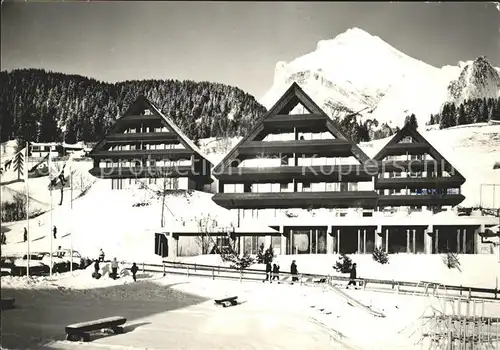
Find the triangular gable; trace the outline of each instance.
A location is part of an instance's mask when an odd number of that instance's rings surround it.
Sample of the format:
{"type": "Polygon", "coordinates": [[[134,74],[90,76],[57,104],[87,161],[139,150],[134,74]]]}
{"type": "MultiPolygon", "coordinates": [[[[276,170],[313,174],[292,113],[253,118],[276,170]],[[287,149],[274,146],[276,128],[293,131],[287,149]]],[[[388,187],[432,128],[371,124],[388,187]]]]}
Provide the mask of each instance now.
{"type": "MultiPolygon", "coordinates": [[[[252,141],[264,128],[264,121],[274,115],[279,115],[288,114],[300,103],[312,114],[324,116],[327,130],[330,131],[335,138],[343,140],[349,140],[345,135],[340,132],[338,124],[329,117],[303,90],[295,81],[275,104],[272,108],[259,119],[254,127],[223,159],[213,170],[218,173],[222,167],[225,168],[238,156],[238,150],[244,143],[252,141]]],[[[371,159],[354,143],[352,149],[353,156],[362,164],[363,164],[371,159]]]]}
{"type": "Polygon", "coordinates": [[[200,150],[177,126],[170,118],[166,116],[151,102],[144,96],[140,95],[132,104],[123,115],[123,116],[116,120],[115,123],[108,133],[97,143],[90,153],[90,155],[102,149],[106,142],[106,137],[110,134],[114,133],[120,127],[120,121],[125,119],[129,116],[134,115],[141,112],[145,109],[149,109],[153,115],[157,116],[165,125],[170,131],[175,133],[182,145],[208,161],[207,157],[200,150]]]}
{"type": "Polygon", "coordinates": [[[457,176],[463,179],[465,179],[462,174],[459,173],[444,156],[439,153],[435,147],[425,138],[419,133],[414,125],[410,124],[406,124],[399,132],[395,134],[391,140],[373,157],[373,160],[379,162],[383,160],[387,155],[388,157],[387,147],[393,145],[400,143],[403,139],[407,137],[411,137],[415,143],[423,143],[428,145],[429,149],[429,154],[437,161],[441,162],[448,168],[457,176]]]}

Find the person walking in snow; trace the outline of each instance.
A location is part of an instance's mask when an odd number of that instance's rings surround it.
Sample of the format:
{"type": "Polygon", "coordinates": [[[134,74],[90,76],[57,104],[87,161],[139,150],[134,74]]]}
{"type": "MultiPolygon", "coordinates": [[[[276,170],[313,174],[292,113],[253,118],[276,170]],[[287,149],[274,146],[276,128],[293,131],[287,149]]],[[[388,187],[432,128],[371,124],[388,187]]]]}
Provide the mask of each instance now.
{"type": "Polygon", "coordinates": [[[293,260],[290,267],[290,272],[293,276],[292,278],[292,282],[294,282],[298,281],[298,276],[297,278],[298,270],[296,263],[296,260],[293,260]]]}
{"type": "Polygon", "coordinates": [[[130,269],[132,273],[133,280],[136,281],[136,274],[138,270],[138,268],[135,262],[132,265],[131,269],[130,269]]]}
{"type": "Polygon", "coordinates": [[[272,271],[273,273],[272,280],[276,280],[276,278],[279,282],[279,265],[276,263],[274,263],[273,266],[273,271],[272,271]]]}
{"type": "Polygon", "coordinates": [[[28,238],[28,233],[26,227],[24,229],[24,234],[23,236],[24,242],[27,242],[28,238]]]}
{"type": "Polygon", "coordinates": [[[99,272],[100,268],[99,261],[100,260],[96,259],[94,265],[94,273],[92,275],[93,278],[99,279],[101,277],[99,272]]]}
{"type": "Polygon", "coordinates": [[[264,281],[262,282],[269,281],[271,280],[271,274],[272,270],[271,263],[268,261],[266,264],[266,277],[264,281]]]}
{"type": "Polygon", "coordinates": [[[354,263],[350,271],[350,278],[349,282],[346,287],[346,289],[348,289],[350,285],[354,285],[355,289],[357,289],[356,284],[357,273],[356,268],[356,263],[354,263]]]}
{"type": "Polygon", "coordinates": [[[119,276],[117,276],[118,264],[116,257],[115,257],[112,262],[111,265],[112,272],[111,276],[114,280],[115,279],[119,276]]]}
{"type": "Polygon", "coordinates": [[[53,228],[53,238],[56,239],[57,239],[57,229],[55,225],[53,228]]]}
{"type": "Polygon", "coordinates": [[[105,255],[105,254],[102,248],[101,248],[99,252],[99,261],[102,262],[104,261],[105,255]]]}

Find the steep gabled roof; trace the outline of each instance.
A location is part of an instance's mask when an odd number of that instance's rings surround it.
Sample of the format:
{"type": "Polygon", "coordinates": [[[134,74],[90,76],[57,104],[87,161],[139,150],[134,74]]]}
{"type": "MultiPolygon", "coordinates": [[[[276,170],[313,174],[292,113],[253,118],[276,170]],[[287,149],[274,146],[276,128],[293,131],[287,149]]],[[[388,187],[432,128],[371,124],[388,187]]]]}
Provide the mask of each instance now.
{"type": "Polygon", "coordinates": [[[453,171],[455,175],[464,179],[463,175],[456,170],[448,160],[440,153],[437,150],[430,142],[419,133],[414,125],[410,124],[406,124],[401,130],[392,137],[388,142],[373,158],[373,160],[378,161],[382,161],[387,155],[387,147],[398,143],[404,138],[408,136],[413,138],[415,142],[427,144],[429,147],[429,154],[437,161],[444,163],[444,165],[449,166],[453,171]]]}
{"type": "MultiPolygon", "coordinates": [[[[339,125],[326,114],[303,90],[295,81],[270,110],[259,119],[254,127],[223,159],[214,169],[215,172],[220,171],[221,167],[227,167],[230,163],[237,156],[238,148],[243,144],[249,140],[253,140],[263,129],[263,122],[272,115],[283,114],[287,114],[300,103],[307,109],[309,113],[323,116],[325,119],[327,129],[338,139],[349,140],[340,130],[339,125]]],[[[352,146],[352,152],[355,158],[362,164],[371,159],[354,143],[352,146]]]]}
{"type": "Polygon", "coordinates": [[[162,120],[170,130],[174,132],[179,138],[179,140],[184,146],[208,161],[208,159],[201,151],[180,129],[170,118],[166,116],[151,102],[144,96],[140,95],[132,104],[123,115],[123,116],[116,120],[115,123],[108,133],[97,143],[90,153],[90,157],[95,152],[100,150],[106,142],[106,136],[117,130],[120,124],[120,121],[128,116],[140,113],[144,109],[148,109],[162,120]]]}

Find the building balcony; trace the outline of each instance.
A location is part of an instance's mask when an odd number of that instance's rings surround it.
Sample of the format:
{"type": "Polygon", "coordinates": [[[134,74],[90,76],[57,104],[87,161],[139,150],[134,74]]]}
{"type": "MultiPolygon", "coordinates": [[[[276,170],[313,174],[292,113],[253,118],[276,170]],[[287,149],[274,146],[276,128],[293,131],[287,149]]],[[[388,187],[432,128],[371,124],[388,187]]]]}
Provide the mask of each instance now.
{"type": "Polygon", "coordinates": [[[457,176],[450,177],[425,177],[417,178],[409,177],[403,178],[399,177],[393,178],[379,178],[375,180],[375,190],[388,189],[403,189],[407,188],[412,189],[417,189],[424,188],[428,189],[447,188],[458,188],[465,182],[464,178],[457,176]]]}
{"type": "Polygon", "coordinates": [[[451,166],[446,161],[428,160],[395,160],[393,161],[386,161],[378,162],[378,167],[380,172],[423,172],[421,171],[431,172],[440,170],[451,171],[451,166]]]}
{"type": "Polygon", "coordinates": [[[102,168],[96,167],[89,170],[89,173],[96,177],[103,179],[138,178],[153,178],[166,177],[170,178],[187,177],[207,176],[207,174],[200,173],[194,170],[192,166],[159,167],[149,166],[142,167],[112,167],[102,168]]]}
{"type": "Polygon", "coordinates": [[[300,208],[306,209],[311,208],[375,208],[377,203],[378,194],[374,191],[348,191],[344,192],[288,192],[266,193],[217,193],[211,198],[216,204],[229,209],[265,209],[272,208],[277,209],[300,208]]]}
{"type": "Polygon", "coordinates": [[[389,145],[384,148],[384,156],[397,155],[403,155],[407,154],[414,155],[420,155],[428,153],[431,147],[426,143],[396,143],[398,144],[389,145]]]}
{"type": "Polygon", "coordinates": [[[444,195],[379,195],[378,207],[389,206],[455,206],[462,202],[466,198],[460,194],[446,194],[444,195]]]}
{"type": "Polygon", "coordinates": [[[319,157],[332,157],[339,156],[347,157],[352,155],[351,149],[352,145],[352,142],[347,140],[331,139],[326,140],[303,140],[281,141],[254,141],[243,144],[239,147],[238,151],[240,155],[240,159],[247,159],[262,154],[277,154],[284,153],[284,154],[315,155],[319,157]]]}
{"type": "Polygon", "coordinates": [[[321,166],[288,166],[266,167],[233,167],[225,169],[223,173],[216,175],[219,181],[230,184],[235,183],[287,183],[294,179],[299,181],[318,182],[360,182],[372,180],[372,175],[376,175],[376,168],[374,174],[361,165],[323,165],[321,166]]]}
{"type": "Polygon", "coordinates": [[[117,151],[103,150],[92,152],[89,156],[95,159],[104,159],[117,160],[121,159],[125,160],[140,159],[146,159],[149,157],[152,159],[167,159],[171,160],[190,159],[193,154],[193,151],[186,149],[157,149],[155,150],[123,150],[117,151]]]}
{"type": "Polygon", "coordinates": [[[158,117],[158,116],[154,114],[149,114],[151,115],[127,115],[119,119],[117,122],[130,122],[135,123],[139,121],[157,121],[162,119],[158,117]]]}
{"type": "Polygon", "coordinates": [[[140,142],[165,142],[170,144],[175,143],[179,143],[177,134],[170,132],[151,132],[149,133],[119,133],[109,134],[104,138],[108,144],[128,144],[140,142]]]}
{"type": "Polygon", "coordinates": [[[263,124],[266,130],[283,130],[292,131],[295,129],[299,130],[316,131],[326,131],[326,117],[318,114],[294,114],[292,115],[275,115],[271,116],[264,120],[263,124]]]}

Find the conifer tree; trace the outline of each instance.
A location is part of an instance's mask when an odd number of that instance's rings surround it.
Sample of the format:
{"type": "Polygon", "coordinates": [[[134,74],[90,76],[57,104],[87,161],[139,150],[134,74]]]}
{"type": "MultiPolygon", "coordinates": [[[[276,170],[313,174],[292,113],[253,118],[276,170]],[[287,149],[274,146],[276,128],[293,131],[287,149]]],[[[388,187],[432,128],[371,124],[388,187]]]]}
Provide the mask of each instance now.
{"type": "Polygon", "coordinates": [[[461,103],[458,110],[457,120],[456,125],[463,125],[467,124],[467,116],[465,112],[465,107],[463,103],[461,103]]]}

